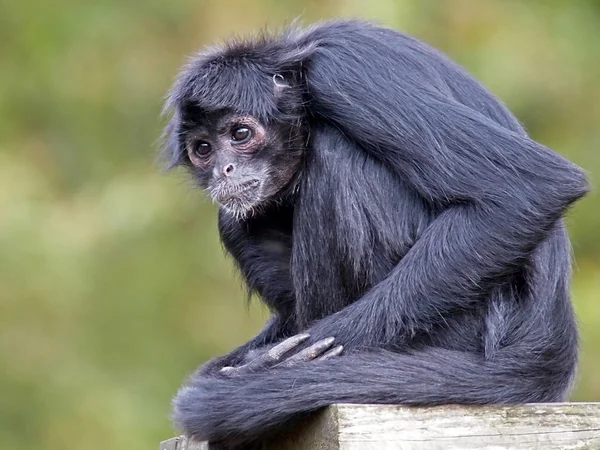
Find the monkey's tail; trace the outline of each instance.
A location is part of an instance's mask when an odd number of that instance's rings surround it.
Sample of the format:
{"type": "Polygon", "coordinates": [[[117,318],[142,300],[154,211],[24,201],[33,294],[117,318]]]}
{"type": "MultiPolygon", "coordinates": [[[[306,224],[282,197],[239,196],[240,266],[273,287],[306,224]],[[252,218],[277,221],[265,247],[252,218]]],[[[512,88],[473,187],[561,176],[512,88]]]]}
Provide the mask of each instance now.
{"type": "Polygon", "coordinates": [[[426,405],[451,404],[510,404],[561,401],[569,390],[576,359],[567,348],[557,350],[563,354],[546,355],[532,352],[535,347],[523,343],[502,349],[490,360],[475,354],[439,348],[430,348],[412,353],[395,353],[379,350],[373,352],[344,355],[333,359],[254,373],[238,379],[198,378],[182,389],[174,401],[174,421],[187,434],[203,440],[255,439],[266,431],[284,423],[298,414],[310,412],[334,403],[356,403],[426,405]]]}

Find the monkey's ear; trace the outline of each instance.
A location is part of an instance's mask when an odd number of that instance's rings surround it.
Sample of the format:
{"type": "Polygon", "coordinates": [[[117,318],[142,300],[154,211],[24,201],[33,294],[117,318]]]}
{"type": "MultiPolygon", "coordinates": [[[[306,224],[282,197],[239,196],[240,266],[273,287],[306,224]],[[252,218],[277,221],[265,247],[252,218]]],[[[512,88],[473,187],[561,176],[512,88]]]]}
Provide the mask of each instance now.
{"type": "Polygon", "coordinates": [[[273,75],[272,79],[275,85],[276,89],[283,89],[291,87],[290,81],[286,80],[286,79],[284,75],[278,73],[278,74],[273,75]]]}
{"type": "Polygon", "coordinates": [[[292,82],[284,74],[278,73],[273,75],[272,79],[274,84],[274,92],[277,97],[292,86],[292,82]]]}

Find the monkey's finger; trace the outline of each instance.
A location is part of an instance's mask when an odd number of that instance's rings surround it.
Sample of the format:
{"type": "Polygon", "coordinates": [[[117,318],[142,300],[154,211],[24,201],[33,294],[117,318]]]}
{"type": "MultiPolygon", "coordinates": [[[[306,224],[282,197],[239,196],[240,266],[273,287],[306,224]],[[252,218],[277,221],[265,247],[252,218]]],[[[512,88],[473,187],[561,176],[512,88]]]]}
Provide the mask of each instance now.
{"type": "Polygon", "coordinates": [[[333,358],[338,356],[342,354],[344,347],[341,345],[335,347],[323,354],[317,358],[315,358],[315,361],[321,361],[333,358]]]}
{"type": "Polygon", "coordinates": [[[305,333],[303,334],[299,334],[286,339],[272,348],[262,354],[242,367],[246,370],[253,370],[271,366],[279,362],[283,356],[306,341],[311,336],[305,333]]]}
{"type": "Polygon", "coordinates": [[[310,338],[310,335],[306,333],[302,333],[291,337],[283,341],[272,348],[267,352],[267,355],[276,361],[278,360],[287,353],[300,345],[310,338]]]}
{"type": "Polygon", "coordinates": [[[330,349],[333,345],[335,341],[335,337],[330,337],[319,341],[294,355],[282,362],[284,366],[295,364],[299,362],[303,362],[312,360],[322,355],[330,349]]]}

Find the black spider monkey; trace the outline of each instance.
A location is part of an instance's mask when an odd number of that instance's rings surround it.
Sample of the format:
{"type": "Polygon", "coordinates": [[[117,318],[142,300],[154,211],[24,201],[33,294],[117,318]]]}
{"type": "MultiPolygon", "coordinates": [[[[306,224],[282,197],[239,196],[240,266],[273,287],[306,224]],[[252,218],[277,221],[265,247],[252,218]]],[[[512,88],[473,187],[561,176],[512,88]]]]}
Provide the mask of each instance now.
{"type": "Polygon", "coordinates": [[[293,418],[336,402],[413,404],[505,404],[560,401],[567,395],[576,371],[578,336],[569,295],[570,245],[561,216],[589,190],[583,170],[530,138],[505,106],[456,64],[432,48],[404,34],[360,21],[334,21],[303,30],[292,29],[279,36],[267,35],[203,52],[182,71],[170,94],[167,107],[174,115],[166,130],[166,148],[174,166],[183,165],[220,206],[219,226],[222,242],[239,267],[251,291],[259,294],[274,313],[263,331],[247,344],[200,367],[174,399],[174,421],[184,432],[194,438],[244,448],[293,418]]]}

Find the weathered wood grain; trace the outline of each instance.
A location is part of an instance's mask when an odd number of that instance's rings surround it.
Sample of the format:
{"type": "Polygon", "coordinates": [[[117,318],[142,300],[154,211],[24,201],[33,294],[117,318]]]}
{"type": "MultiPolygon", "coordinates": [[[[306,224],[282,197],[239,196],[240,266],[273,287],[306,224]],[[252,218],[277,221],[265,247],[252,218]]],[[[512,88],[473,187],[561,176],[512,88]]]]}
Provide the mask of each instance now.
{"type": "MultiPolygon", "coordinates": [[[[506,407],[476,407],[450,406],[422,408],[382,405],[334,405],[314,415],[297,426],[263,445],[263,450],[538,450],[600,450],[600,403],[562,403],[558,404],[534,404],[506,407]]],[[[201,444],[188,445],[184,439],[177,444],[174,439],[161,444],[161,450],[207,450],[208,446],[201,444]]]]}

